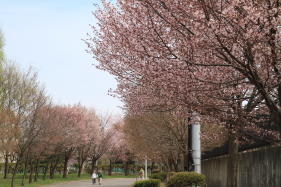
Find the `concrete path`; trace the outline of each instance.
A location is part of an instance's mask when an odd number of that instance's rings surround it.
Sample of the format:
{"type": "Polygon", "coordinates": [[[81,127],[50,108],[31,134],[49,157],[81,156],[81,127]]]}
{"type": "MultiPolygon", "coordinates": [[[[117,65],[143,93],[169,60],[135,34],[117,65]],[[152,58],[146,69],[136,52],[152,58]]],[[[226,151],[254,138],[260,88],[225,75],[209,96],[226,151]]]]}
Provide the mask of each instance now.
{"type": "Polygon", "coordinates": [[[105,179],[103,180],[101,185],[97,184],[93,185],[90,180],[77,181],[61,183],[45,186],[43,187],[132,187],[132,185],[136,180],[135,178],[131,179],[121,179],[117,178],[119,179],[105,179]]]}

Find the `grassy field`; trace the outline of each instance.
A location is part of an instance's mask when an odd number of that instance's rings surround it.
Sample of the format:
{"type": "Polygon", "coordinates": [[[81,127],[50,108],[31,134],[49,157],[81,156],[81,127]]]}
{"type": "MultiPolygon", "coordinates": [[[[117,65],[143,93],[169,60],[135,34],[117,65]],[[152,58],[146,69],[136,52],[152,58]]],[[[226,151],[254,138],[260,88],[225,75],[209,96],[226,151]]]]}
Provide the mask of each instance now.
{"type": "MultiPolygon", "coordinates": [[[[60,175],[56,175],[54,179],[49,179],[43,180],[41,179],[43,178],[39,177],[38,181],[31,184],[28,184],[28,179],[25,180],[25,187],[38,187],[44,185],[51,184],[59,182],[71,181],[75,180],[88,179],[91,177],[87,174],[83,174],[79,179],[76,174],[70,174],[66,177],[68,178],[62,178],[62,176],[60,175]]],[[[3,176],[0,175],[0,187],[10,187],[11,181],[11,179],[9,178],[7,179],[3,179],[3,176]]],[[[16,186],[17,187],[21,186],[21,181],[22,175],[17,175],[16,178],[15,182],[16,186]]]]}
{"type": "MultiPolygon", "coordinates": [[[[25,187],[39,187],[45,185],[52,184],[60,182],[64,182],[78,180],[89,179],[90,181],[90,177],[88,174],[84,174],[79,178],[78,179],[77,174],[70,174],[66,177],[68,178],[62,178],[62,176],[60,175],[56,175],[54,179],[49,179],[43,180],[41,179],[43,178],[39,177],[38,181],[31,184],[28,184],[28,179],[25,180],[25,187]]],[[[3,179],[3,177],[4,176],[0,175],[0,187],[10,187],[10,185],[11,179],[3,179]]],[[[120,175],[114,175],[112,176],[104,176],[105,180],[107,178],[136,178],[136,176],[132,175],[128,176],[120,175]]],[[[21,181],[22,175],[18,175],[17,177],[16,175],[16,182],[15,180],[16,187],[20,187],[21,185],[21,181]]]]}

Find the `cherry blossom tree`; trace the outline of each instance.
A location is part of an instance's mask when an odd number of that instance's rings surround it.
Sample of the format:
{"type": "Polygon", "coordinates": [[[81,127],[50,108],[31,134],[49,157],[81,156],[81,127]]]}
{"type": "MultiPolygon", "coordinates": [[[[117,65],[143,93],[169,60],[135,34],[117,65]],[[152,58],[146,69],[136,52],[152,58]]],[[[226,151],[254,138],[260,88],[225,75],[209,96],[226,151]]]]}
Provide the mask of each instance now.
{"type": "Polygon", "coordinates": [[[10,156],[14,151],[16,147],[16,137],[18,136],[19,130],[15,125],[16,119],[14,115],[11,111],[8,111],[2,110],[0,116],[0,130],[0,149],[1,153],[4,157],[5,162],[4,163],[4,179],[8,178],[7,177],[8,167],[9,158],[10,156]]]}
{"type": "MultiPolygon", "coordinates": [[[[173,108],[188,115],[193,111],[199,112],[208,120],[214,120],[218,123],[226,124],[230,135],[230,151],[234,151],[233,156],[237,155],[238,147],[237,142],[242,132],[255,132],[261,134],[273,135],[279,140],[279,135],[273,132],[268,133],[255,124],[261,120],[262,116],[270,116],[272,124],[268,123],[269,128],[280,124],[279,78],[280,66],[278,54],[280,50],[280,37],[279,32],[280,21],[278,11],[280,7],[278,1],[218,1],[214,2],[200,1],[185,2],[177,1],[158,1],[119,0],[117,8],[109,3],[104,1],[104,8],[97,11],[95,15],[99,21],[98,27],[94,28],[94,36],[89,38],[86,42],[89,46],[90,51],[99,62],[98,66],[116,76],[119,82],[117,92],[125,102],[128,110],[135,112],[146,110],[165,110],[173,108]]],[[[229,186],[235,186],[235,181],[230,181],[229,186]]],[[[237,164],[234,164],[232,168],[236,168],[237,164]]]]}
{"type": "Polygon", "coordinates": [[[91,148],[98,140],[97,136],[99,132],[99,119],[94,110],[90,110],[86,108],[81,108],[82,110],[83,116],[81,120],[78,124],[79,136],[78,144],[76,148],[76,152],[78,164],[78,177],[80,177],[84,164],[87,160],[89,157],[91,152],[91,148]]]}

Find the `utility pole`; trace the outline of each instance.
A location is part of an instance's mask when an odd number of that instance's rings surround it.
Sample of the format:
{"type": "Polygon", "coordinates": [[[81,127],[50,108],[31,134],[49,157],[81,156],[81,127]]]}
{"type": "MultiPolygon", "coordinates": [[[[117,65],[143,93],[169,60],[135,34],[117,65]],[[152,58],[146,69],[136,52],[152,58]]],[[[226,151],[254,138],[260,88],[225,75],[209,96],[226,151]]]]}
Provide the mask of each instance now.
{"type": "Polygon", "coordinates": [[[192,134],[192,155],[194,166],[194,171],[198,173],[201,173],[201,142],[200,137],[201,133],[200,130],[200,119],[197,113],[195,112],[193,112],[192,115],[192,130],[191,128],[192,134]]]}
{"type": "Polygon", "coordinates": [[[198,173],[201,173],[201,151],[200,128],[200,120],[199,115],[195,112],[193,112],[191,118],[188,119],[188,125],[187,129],[188,131],[187,148],[188,154],[187,163],[188,161],[187,167],[187,171],[194,171],[198,173]]]}

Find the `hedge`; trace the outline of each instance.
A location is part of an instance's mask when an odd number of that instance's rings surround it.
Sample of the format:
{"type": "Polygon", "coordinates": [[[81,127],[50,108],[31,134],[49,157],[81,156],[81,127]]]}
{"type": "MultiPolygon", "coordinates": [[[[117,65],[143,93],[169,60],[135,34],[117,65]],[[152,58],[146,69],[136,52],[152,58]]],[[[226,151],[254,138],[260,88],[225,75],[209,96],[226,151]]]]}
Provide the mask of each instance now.
{"type": "Polygon", "coordinates": [[[166,181],[167,177],[167,173],[165,172],[161,172],[157,173],[151,174],[150,178],[153,179],[158,179],[162,181],[162,182],[166,181]]]}
{"type": "Polygon", "coordinates": [[[160,187],[160,182],[162,182],[158,179],[150,179],[146,180],[136,181],[133,185],[133,187],[160,187]]]}
{"type": "Polygon", "coordinates": [[[168,172],[167,175],[166,181],[169,181],[171,177],[175,175],[176,174],[178,173],[176,172],[168,172]]]}
{"type": "Polygon", "coordinates": [[[170,179],[167,184],[167,187],[186,187],[201,186],[205,185],[205,176],[201,174],[194,172],[181,172],[177,173],[173,176],[170,179]]]}

